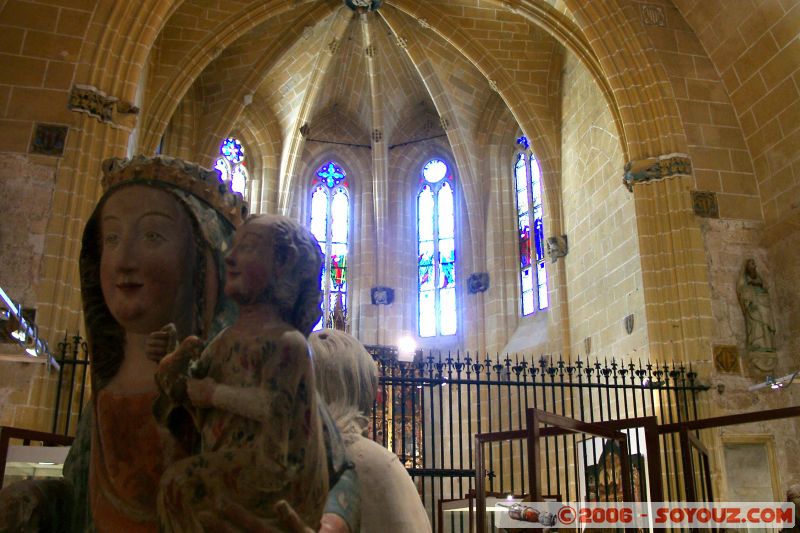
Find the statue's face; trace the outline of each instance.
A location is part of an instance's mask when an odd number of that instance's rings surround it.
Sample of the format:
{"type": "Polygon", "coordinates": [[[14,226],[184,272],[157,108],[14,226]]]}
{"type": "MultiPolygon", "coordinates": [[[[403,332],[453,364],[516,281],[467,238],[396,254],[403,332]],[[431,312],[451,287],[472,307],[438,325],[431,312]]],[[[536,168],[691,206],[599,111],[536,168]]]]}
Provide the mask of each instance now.
{"type": "Polygon", "coordinates": [[[254,219],[238,229],[234,238],[232,247],[226,258],[226,271],[225,294],[240,304],[253,303],[263,296],[273,280],[274,274],[274,253],[272,239],[272,229],[266,225],[263,219],[254,219]]]}
{"type": "Polygon", "coordinates": [[[747,273],[752,277],[755,277],[757,273],[757,269],[754,260],[751,259],[747,261],[746,265],[746,269],[747,273]]]}
{"type": "Polygon", "coordinates": [[[102,245],[100,276],[104,299],[112,315],[127,333],[150,333],[171,322],[179,323],[193,312],[192,297],[193,291],[191,274],[195,259],[195,253],[191,223],[188,216],[175,198],[165,191],[146,186],[131,186],[119,190],[108,199],[102,209],[100,224],[102,245]]]}

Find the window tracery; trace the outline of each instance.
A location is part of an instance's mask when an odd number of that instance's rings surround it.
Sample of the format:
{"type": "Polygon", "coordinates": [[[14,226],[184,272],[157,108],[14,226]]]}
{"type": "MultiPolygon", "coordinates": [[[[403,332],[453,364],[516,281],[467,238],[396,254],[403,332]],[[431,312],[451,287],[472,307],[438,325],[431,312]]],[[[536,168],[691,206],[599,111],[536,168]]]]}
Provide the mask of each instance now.
{"type": "Polygon", "coordinates": [[[311,190],[311,213],[310,230],[317,239],[325,257],[321,282],[321,288],[324,294],[323,301],[323,316],[315,330],[325,327],[333,327],[336,318],[341,323],[341,317],[334,317],[334,311],[347,317],[347,275],[349,259],[350,199],[349,185],[345,172],[336,161],[331,160],[320,166],[315,174],[311,190]],[[337,312],[337,300],[339,309],[337,312]]]}
{"type": "Polygon", "coordinates": [[[447,164],[440,159],[430,159],[422,169],[417,198],[418,306],[418,329],[420,337],[431,337],[439,335],[452,335],[456,333],[457,325],[456,300],[456,268],[454,197],[454,184],[453,176],[447,164]]]}
{"type": "Polygon", "coordinates": [[[514,170],[515,194],[517,213],[517,224],[519,248],[519,274],[521,298],[521,315],[526,316],[549,307],[547,280],[547,273],[545,265],[545,245],[541,177],[540,169],[535,156],[530,150],[530,146],[526,136],[517,139],[518,150],[515,157],[514,170]]]}

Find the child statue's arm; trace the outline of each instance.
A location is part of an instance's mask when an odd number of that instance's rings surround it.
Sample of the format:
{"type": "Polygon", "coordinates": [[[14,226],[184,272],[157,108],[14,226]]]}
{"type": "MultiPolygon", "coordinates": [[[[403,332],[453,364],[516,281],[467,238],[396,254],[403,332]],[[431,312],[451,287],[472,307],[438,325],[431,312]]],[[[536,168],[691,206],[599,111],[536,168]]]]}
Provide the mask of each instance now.
{"type": "Polygon", "coordinates": [[[288,414],[297,400],[297,387],[307,380],[309,375],[313,378],[313,370],[308,359],[308,350],[304,338],[297,332],[289,334],[284,334],[279,342],[266,344],[262,353],[265,358],[285,361],[286,368],[278,372],[276,378],[262,380],[259,386],[241,386],[225,383],[219,383],[211,378],[187,379],[187,392],[190,400],[195,407],[220,409],[240,416],[264,423],[268,421],[271,425],[277,422],[276,417],[288,414]]]}

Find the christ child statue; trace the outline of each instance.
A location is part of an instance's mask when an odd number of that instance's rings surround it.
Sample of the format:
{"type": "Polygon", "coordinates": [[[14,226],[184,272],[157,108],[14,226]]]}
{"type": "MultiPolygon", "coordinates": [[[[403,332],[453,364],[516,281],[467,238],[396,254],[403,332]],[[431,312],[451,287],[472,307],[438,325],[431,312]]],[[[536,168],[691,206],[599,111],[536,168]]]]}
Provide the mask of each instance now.
{"type": "Polygon", "coordinates": [[[239,316],[233,324],[214,338],[202,352],[198,338],[189,337],[161,361],[155,378],[162,392],[188,409],[201,437],[200,452],[171,466],[162,477],[158,500],[159,523],[163,531],[217,531],[236,523],[247,530],[289,531],[280,516],[287,504],[307,526],[318,527],[328,492],[327,464],[309,346],[306,339],[321,315],[319,281],[322,255],[318,244],[309,231],[290,219],[277,216],[259,216],[248,219],[237,231],[230,251],[226,258],[225,294],[239,305],[239,316]]]}

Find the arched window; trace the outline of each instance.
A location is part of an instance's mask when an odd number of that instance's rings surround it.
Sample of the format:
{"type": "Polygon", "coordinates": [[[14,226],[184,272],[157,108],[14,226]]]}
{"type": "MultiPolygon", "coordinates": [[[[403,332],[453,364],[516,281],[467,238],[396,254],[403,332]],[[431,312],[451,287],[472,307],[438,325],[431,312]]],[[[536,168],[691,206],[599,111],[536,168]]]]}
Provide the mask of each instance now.
{"type": "Polygon", "coordinates": [[[245,152],[244,148],[238,139],[232,137],[228,137],[220,144],[220,151],[221,157],[216,160],[215,169],[219,171],[223,181],[231,183],[231,187],[233,191],[238,192],[244,196],[248,179],[248,174],[245,165],[245,152]]]}
{"type": "Polygon", "coordinates": [[[423,167],[417,199],[418,229],[418,326],[420,337],[430,337],[438,335],[452,335],[456,333],[457,316],[456,309],[455,245],[454,200],[453,177],[446,163],[439,159],[431,159],[423,167]]]}
{"type": "Polygon", "coordinates": [[[338,302],[346,316],[347,306],[347,267],[349,260],[348,244],[349,240],[350,202],[349,187],[345,173],[335,161],[327,161],[316,172],[311,191],[311,231],[317,239],[325,256],[324,268],[321,280],[321,288],[324,293],[323,316],[315,330],[324,327],[332,327],[334,309],[338,302]]]}
{"type": "Polygon", "coordinates": [[[519,254],[521,298],[521,312],[523,316],[545,309],[549,306],[547,285],[547,275],[545,267],[543,213],[542,200],[541,175],[537,160],[530,150],[528,140],[523,136],[516,141],[520,149],[516,155],[514,170],[515,191],[517,212],[517,224],[519,239],[519,254]]]}

